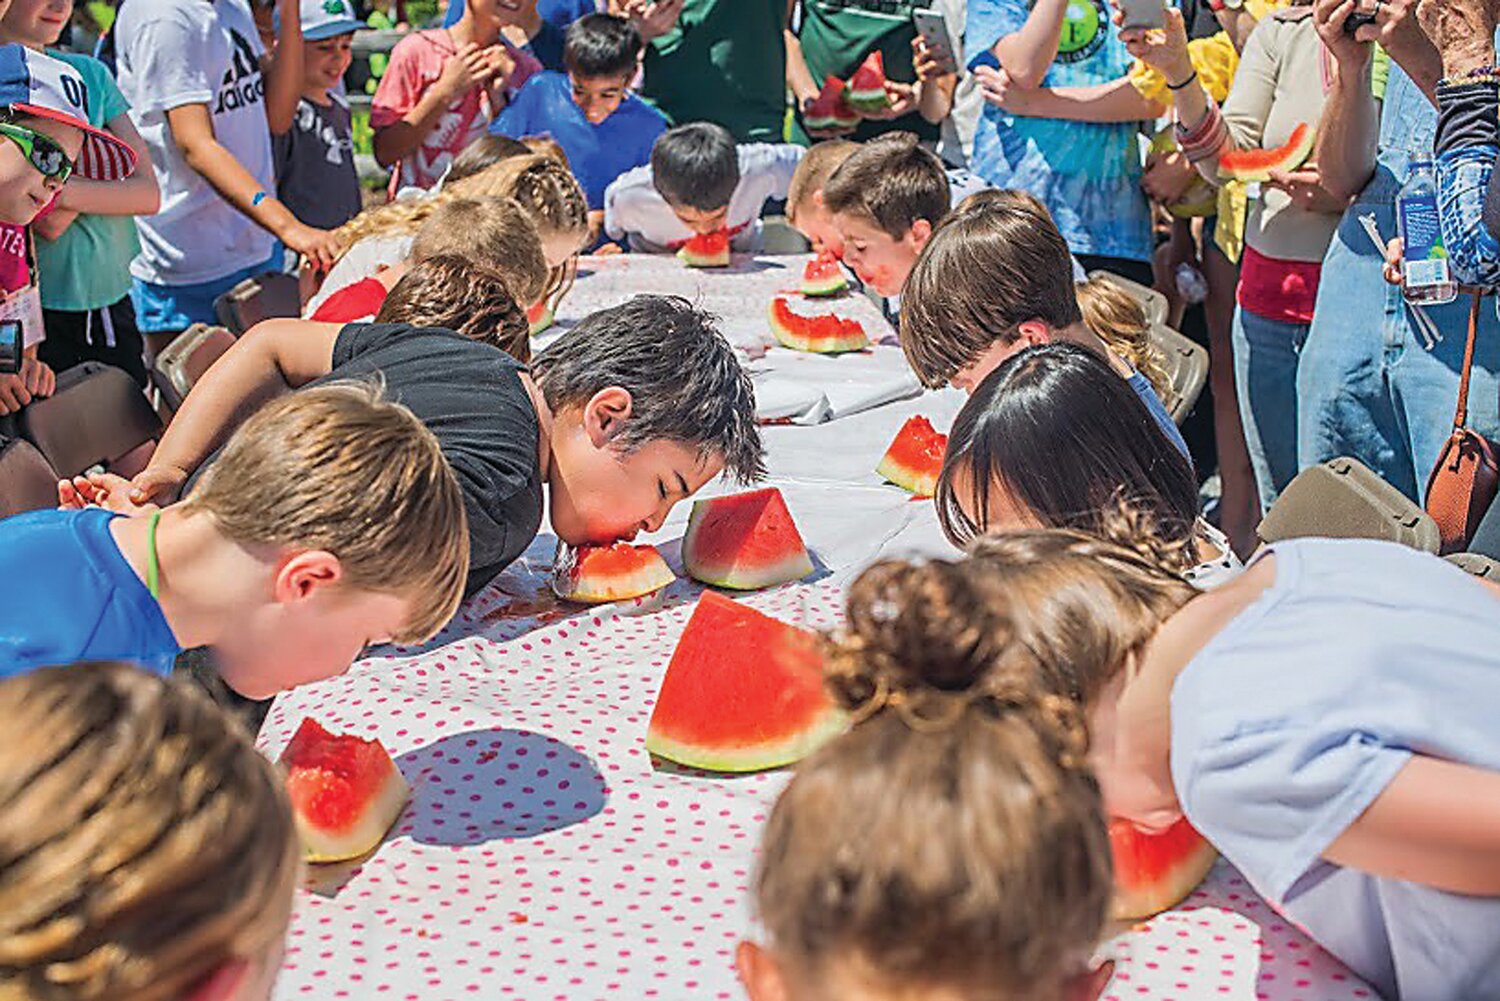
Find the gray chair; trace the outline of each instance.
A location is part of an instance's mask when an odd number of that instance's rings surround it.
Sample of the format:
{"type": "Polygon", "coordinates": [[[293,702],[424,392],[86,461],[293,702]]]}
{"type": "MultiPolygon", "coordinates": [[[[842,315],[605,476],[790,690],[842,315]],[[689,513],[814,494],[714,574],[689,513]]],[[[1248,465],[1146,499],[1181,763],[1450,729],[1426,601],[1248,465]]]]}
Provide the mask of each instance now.
{"type": "Polygon", "coordinates": [[[223,327],[194,324],[175,339],[154,361],[151,374],[153,384],[161,395],[163,403],[172,411],[178,410],[187,394],[213,363],[235,343],[235,337],[223,327]]]}
{"type": "Polygon", "coordinates": [[[43,455],[28,440],[16,439],[0,439],[0,520],[27,511],[56,507],[58,503],[57,483],[60,477],[43,455]]]}
{"type": "Polygon", "coordinates": [[[763,221],[763,253],[775,255],[784,255],[806,253],[810,251],[810,245],[807,239],[789,223],[785,216],[766,216],[763,221]]]}
{"type": "Polygon", "coordinates": [[[72,477],[100,464],[107,467],[141,445],[160,437],[162,422],[139,387],[123,370],[95,362],[87,362],[59,373],[53,396],[33,401],[13,417],[18,434],[32,443],[60,476],[72,477]]]}
{"type": "Polygon", "coordinates": [[[1088,274],[1089,279],[1106,279],[1114,283],[1129,293],[1141,303],[1145,311],[1147,321],[1153,325],[1160,324],[1165,325],[1170,317],[1170,306],[1167,298],[1163,293],[1108,271],[1096,270],[1088,274]]]}
{"type": "Polygon", "coordinates": [[[273,318],[295,318],[301,315],[301,302],[299,284],[296,276],[282,272],[267,272],[241,282],[215,300],[214,308],[221,325],[238,337],[263,320],[273,318]]]}
{"type": "Polygon", "coordinates": [[[1444,558],[1474,576],[1495,582],[1500,584],[1500,562],[1481,554],[1461,552],[1448,555],[1444,558]]]}
{"type": "Polygon", "coordinates": [[[1436,524],[1422,508],[1358,461],[1344,456],[1304,470],[1290,482],[1256,530],[1259,537],[1267,543],[1293,538],[1312,537],[1379,539],[1396,542],[1428,553],[1438,553],[1440,537],[1436,524]]]}
{"type": "Polygon", "coordinates": [[[1180,426],[1191,413],[1207,381],[1209,370],[1209,354],[1203,346],[1161,323],[1152,323],[1149,333],[1150,343],[1157,353],[1168,378],[1168,387],[1163,401],[1175,422],[1180,426]]]}

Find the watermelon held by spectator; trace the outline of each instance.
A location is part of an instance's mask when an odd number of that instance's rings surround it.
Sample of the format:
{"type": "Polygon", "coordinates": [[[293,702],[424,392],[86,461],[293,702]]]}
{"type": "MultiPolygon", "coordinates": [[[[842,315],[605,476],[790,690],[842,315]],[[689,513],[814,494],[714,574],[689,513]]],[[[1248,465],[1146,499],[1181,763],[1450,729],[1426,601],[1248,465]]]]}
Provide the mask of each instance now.
{"type": "Polygon", "coordinates": [[[583,603],[598,603],[620,601],[650,594],[672,583],[677,578],[654,546],[621,543],[605,546],[588,545],[576,548],[560,545],[554,565],[552,588],[561,599],[583,603]]]}
{"type": "Polygon", "coordinates": [[[686,766],[716,772],[750,772],[782,767],[802,759],[845,728],[846,720],[824,690],[821,649],[816,636],[707,590],[700,598],[667,667],[647,731],[646,747],[653,755],[686,766]]]}
{"type": "Polygon", "coordinates": [[[700,268],[727,267],[730,263],[730,238],[727,231],[719,230],[706,234],[696,234],[685,243],[678,251],[678,258],[689,266],[700,268]]]}
{"type": "Polygon", "coordinates": [[[1111,916],[1115,920],[1133,920],[1148,917],[1175,906],[1188,896],[1204,879],[1217,857],[1217,851],[1182,817],[1175,824],[1158,834],[1145,833],[1126,820],[1111,819],[1109,831],[1116,883],[1111,916]]]}
{"type": "Polygon", "coordinates": [[[1316,136],[1315,129],[1303,122],[1295,128],[1286,143],[1273,149],[1235,150],[1224,153],[1219,159],[1218,172],[1222,178],[1251,182],[1269,182],[1272,170],[1291,171],[1303,165],[1313,152],[1316,136]]]}
{"type": "Polygon", "coordinates": [[[769,314],[769,321],[773,335],[778,343],[786,347],[810,353],[831,354],[859,351],[869,346],[869,341],[861,324],[856,320],[843,318],[832,314],[805,316],[792,311],[786,297],[778,296],[772,299],[769,314]]]}
{"type": "Polygon", "coordinates": [[[825,250],[805,266],[801,287],[802,294],[812,297],[821,297],[837,295],[848,289],[847,279],[837,256],[825,250]]]}
{"type": "Polygon", "coordinates": [[[848,102],[845,82],[829,75],[821,91],[803,110],[803,125],[808,131],[829,132],[839,131],[843,132],[854,131],[860,120],[860,116],[848,102]]]}
{"type": "Polygon", "coordinates": [[[710,585],[738,590],[753,590],[801,579],[815,568],[779,489],[767,488],[745,493],[695,501],[682,546],[683,563],[690,576],[710,585]]]}
{"type": "Polygon", "coordinates": [[[920,497],[933,497],[947,445],[947,435],[936,432],[929,420],[922,416],[913,416],[905,422],[877,466],[876,471],[888,481],[920,497]]]}
{"type": "Polygon", "coordinates": [[[531,305],[527,311],[527,317],[530,335],[534,336],[548,329],[553,323],[555,319],[554,312],[545,298],[531,305]]]}
{"type": "Polygon", "coordinates": [[[312,718],[304,719],[280,758],[306,861],[314,863],[336,862],[360,857],[377,847],[410,799],[410,788],[379,740],[331,734],[312,718]]]}
{"type": "Polygon", "coordinates": [[[861,112],[879,112],[889,107],[882,53],[877,50],[870,53],[848,81],[847,100],[852,107],[861,112]]]}

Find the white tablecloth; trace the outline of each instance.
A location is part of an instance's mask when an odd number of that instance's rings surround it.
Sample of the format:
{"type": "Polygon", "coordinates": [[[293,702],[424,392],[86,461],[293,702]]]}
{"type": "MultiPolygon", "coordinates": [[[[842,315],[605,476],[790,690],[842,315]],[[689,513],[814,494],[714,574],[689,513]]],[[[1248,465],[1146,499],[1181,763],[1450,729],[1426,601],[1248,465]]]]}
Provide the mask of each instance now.
{"type": "MultiPolygon", "coordinates": [[[[713,776],[653,764],[642,743],[660,678],[700,588],[680,578],[653,609],[628,615],[558,606],[545,586],[555,540],[543,534],[520,561],[466,605],[450,628],[423,652],[369,657],[344,676],[280,697],[264,725],[259,744],[274,757],[308,714],[335,730],[380,737],[414,787],[414,799],[385,843],[363,863],[314,870],[299,900],[276,998],[545,1001],[739,999],[732,966],[732,946],[750,930],[746,889],[760,828],[787,775],[713,776]]],[[[917,553],[949,554],[931,507],[882,482],[872,469],[904,418],[922,412],[946,428],[962,401],[949,391],[903,400],[817,426],[766,428],[771,484],[782,489],[819,568],[810,581],[744,597],[749,605],[799,625],[824,629],[836,623],[847,580],[878,556],[917,553]]],[[[1221,864],[1187,903],[1108,944],[1120,963],[1107,997],[1119,1001],[1336,1001],[1374,997],[1366,986],[1269,910],[1228,866],[1221,864]]],[[[758,272],[698,274],[704,303],[738,301],[758,272]]],[[[655,540],[675,567],[688,506],[681,504],[655,540]]]]}

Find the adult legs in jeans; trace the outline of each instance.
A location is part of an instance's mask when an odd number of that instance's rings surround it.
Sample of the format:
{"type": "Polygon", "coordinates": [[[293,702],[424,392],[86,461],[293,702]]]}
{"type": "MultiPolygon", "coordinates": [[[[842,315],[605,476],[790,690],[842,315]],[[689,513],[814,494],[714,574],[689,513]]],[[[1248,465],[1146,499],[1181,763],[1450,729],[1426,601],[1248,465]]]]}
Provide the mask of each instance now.
{"type": "Polygon", "coordinates": [[[1247,447],[1257,483],[1262,510],[1268,510],[1281,491],[1297,472],[1297,371],[1300,350],[1306,338],[1308,326],[1271,320],[1249,312],[1242,306],[1235,311],[1232,330],[1236,386],[1247,447]]]}

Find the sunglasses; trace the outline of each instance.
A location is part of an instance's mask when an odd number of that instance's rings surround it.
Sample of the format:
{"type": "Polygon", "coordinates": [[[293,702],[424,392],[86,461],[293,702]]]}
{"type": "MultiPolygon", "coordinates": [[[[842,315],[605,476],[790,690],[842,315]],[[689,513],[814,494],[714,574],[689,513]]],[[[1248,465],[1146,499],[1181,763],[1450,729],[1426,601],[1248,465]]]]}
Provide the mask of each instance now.
{"type": "Polygon", "coordinates": [[[61,183],[66,182],[76,167],[75,163],[58,143],[47,135],[10,123],[0,122],[0,135],[16,144],[33,167],[46,178],[55,178],[61,183]]]}

